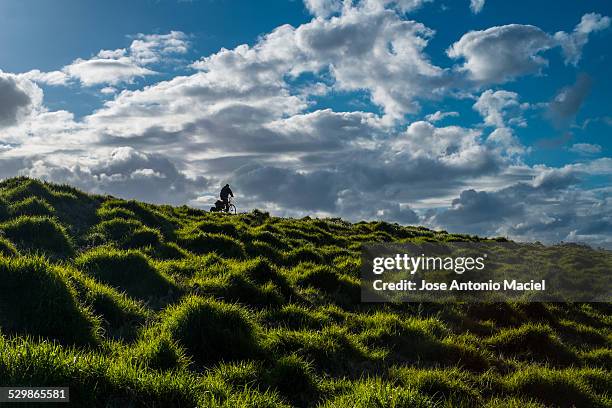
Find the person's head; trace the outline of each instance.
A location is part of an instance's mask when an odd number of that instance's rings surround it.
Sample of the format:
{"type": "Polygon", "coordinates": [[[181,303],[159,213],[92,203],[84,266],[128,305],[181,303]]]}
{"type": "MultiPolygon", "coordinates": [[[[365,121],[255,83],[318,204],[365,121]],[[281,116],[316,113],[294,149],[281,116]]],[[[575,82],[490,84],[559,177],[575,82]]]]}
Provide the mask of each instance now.
{"type": "Polygon", "coordinates": [[[226,184],[225,187],[229,187],[229,184],[226,184]]]}

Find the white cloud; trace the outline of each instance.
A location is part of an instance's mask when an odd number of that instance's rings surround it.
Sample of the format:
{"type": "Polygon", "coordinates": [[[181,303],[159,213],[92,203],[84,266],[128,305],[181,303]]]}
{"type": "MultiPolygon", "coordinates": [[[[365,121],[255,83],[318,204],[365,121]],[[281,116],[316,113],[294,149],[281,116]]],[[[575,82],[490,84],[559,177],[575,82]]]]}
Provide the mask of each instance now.
{"type": "Polygon", "coordinates": [[[602,149],[601,145],[596,144],[584,143],[573,144],[569,149],[571,152],[583,155],[591,155],[601,153],[602,149]]]}
{"type": "Polygon", "coordinates": [[[432,123],[434,123],[442,120],[448,117],[458,117],[459,113],[454,111],[448,112],[437,111],[433,114],[429,114],[426,116],[426,120],[432,123]]]}
{"type": "Polygon", "coordinates": [[[464,59],[464,63],[456,68],[458,71],[466,73],[471,80],[484,84],[505,82],[526,74],[539,73],[549,62],[540,53],[557,46],[561,46],[567,63],[577,64],[580,58],[582,49],[587,42],[590,33],[602,30],[608,27],[610,23],[610,18],[594,13],[584,15],[572,33],[558,32],[553,36],[532,25],[512,24],[492,27],[482,31],[471,31],[465,34],[447,50],[448,56],[454,59],[464,59]]]}
{"type": "Polygon", "coordinates": [[[490,133],[486,140],[486,141],[490,148],[498,152],[500,156],[516,157],[516,156],[524,154],[526,150],[517,137],[513,133],[512,129],[504,127],[498,127],[490,133]]]}
{"type": "Polygon", "coordinates": [[[167,56],[187,53],[190,46],[187,35],[179,31],[172,31],[167,34],[137,34],[135,39],[131,44],[129,48],[131,57],[140,64],[144,65],[158,62],[163,58],[167,56]]]}
{"type": "Polygon", "coordinates": [[[53,86],[66,85],[70,77],[64,72],[60,71],[42,72],[37,69],[18,75],[21,77],[35,82],[53,86]]]}
{"type": "Polygon", "coordinates": [[[98,56],[88,60],[78,59],[73,62],[68,66],[64,67],[64,72],[72,78],[79,80],[83,86],[91,86],[103,84],[117,85],[123,82],[130,82],[137,77],[142,77],[155,74],[155,71],[139,66],[135,61],[128,57],[124,56],[117,58],[104,58],[104,50],[98,56]]]}
{"type": "Polygon", "coordinates": [[[496,83],[508,81],[518,76],[537,72],[549,63],[539,53],[548,49],[554,44],[550,36],[537,27],[529,25],[511,24],[503,26],[497,26],[481,31],[471,31],[464,35],[447,50],[449,57],[456,59],[465,59],[465,63],[457,68],[458,70],[466,73],[470,79],[482,83],[496,83]]]}
{"type": "Polygon", "coordinates": [[[322,67],[329,68],[334,79],[336,89],[345,91],[368,90],[374,103],[382,107],[389,118],[396,120],[402,118],[404,114],[418,110],[417,98],[432,96],[444,92],[445,82],[443,70],[431,64],[423,51],[434,32],[421,24],[402,20],[395,14],[384,10],[377,13],[364,13],[354,9],[347,11],[339,18],[300,27],[297,31],[297,43],[310,59],[317,60],[322,67]]]}
{"type": "Polygon", "coordinates": [[[610,18],[596,13],[588,13],[583,15],[580,22],[570,34],[562,31],[555,33],[554,38],[561,45],[565,59],[565,64],[577,65],[581,58],[583,47],[587,44],[589,35],[594,32],[604,30],[610,26],[610,18]]]}
{"type": "Polygon", "coordinates": [[[190,45],[186,35],[179,31],[172,31],[167,34],[137,34],[129,47],[112,50],[100,50],[94,57],[87,59],[79,58],[58,71],[44,72],[34,70],[21,74],[23,78],[47,85],[67,85],[72,81],[79,81],[82,86],[117,85],[124,83],[131,83],[135,78],[156,75],[158,73],[146,66],[153,64],[160,63],[175,55],[185,54],[188,50],[190,45]]]}
{"type": "Polygon", "coordinates": [[[421,7],[425,4],[434,0],[362,0],[362,7],[368,9],[372,9],[376,10],[389,7],[394,9],[401,13],[407,13],[415,10],[421,7]]]}
{"type": "Polygon", "coordinates": [[[315,16],[325,18],[342,10],[342,0],[304,0],[304,3],[309,12],[315,16]]]}
{"type": "Polygon", "coordinates": [[[479,112],[484,119],[485,125],[501,128],[506,127],[506,117],[514,124],[524,124],[524,120],[521,115],[521,111],[524,106],[519,103],[519,96],[517,93],[503,90],[495,91],[489,89],[483,92],[473,106],[474,109],[479,112]]]}
{"type": "Polygon", "coordinates": [[[193,67],[205,73],[200,77],[210,84],[232,89],[240,94],[275,91],[277,95],[287,94],[288,85],[285,81],[286,76],[294,77],[304,73],[320,74],[328,72],[334,82],[332,86],[338,91],[368,91],[373,102],[383,108],[388,120],[400,120],[406,113],[418,110],[417,98],[432,97],[444,93],[447,82],[444,70],[431,64],[423,50],[433,32],[422,24],[401,19],[395,12],[383,9],[368,12],[359,7],[344,8],[341,15],[328,20],[317,19],[296,28],[285,25],[264,36],[253,46],[241,45],[232,50],[225,49],[194,63],[193,67]]]}
{"type": "Polygon", "coordinates": [[[117,93],[117,89],[113,87],[107,86],[109,87],[105,87],[101,89],[100,90],[100,91],[102,94],[109,95],[117,93]]]}
{"type": "Polygon", "coordinates": [[[477,14],[481,12],[485,4],[485,0],[470,0],[470,11],[471,9],[472,13],[477,14]]]}
{"type": "Polygon", "coordinates": [[[343,10],[354,8],[369,11],[379,11],[388,8],[393,9],[403,14],[413,11],[419,8],[424,4],[434,0],[344,0],[304,0],[304,4],[311,14],[317,17],[327,18],[331,16],[339,13],[343,10]]]}

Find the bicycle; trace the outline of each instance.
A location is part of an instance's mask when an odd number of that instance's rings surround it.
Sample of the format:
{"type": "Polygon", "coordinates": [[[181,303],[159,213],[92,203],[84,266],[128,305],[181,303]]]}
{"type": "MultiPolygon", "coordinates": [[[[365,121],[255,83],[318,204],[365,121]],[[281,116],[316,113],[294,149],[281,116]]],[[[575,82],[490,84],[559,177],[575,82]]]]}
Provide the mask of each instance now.
{"type": "Polygon", "coordinates": [[[228,205],[224,212],[226,212],[230,214],[234,214],[234,216],[237,212],[236,206],[235,206],[233,197],[229,197],[228,200],[228,205]]]}
{"type": "Polygon", "coordinates": [[[222,212],[232,214],[236,214],[237,210],[232,197],[228,197],[228,203],[226,207],[224,201],[220,200],[217,200],[214,206],[210,208],[210,212],[222,212]]]}

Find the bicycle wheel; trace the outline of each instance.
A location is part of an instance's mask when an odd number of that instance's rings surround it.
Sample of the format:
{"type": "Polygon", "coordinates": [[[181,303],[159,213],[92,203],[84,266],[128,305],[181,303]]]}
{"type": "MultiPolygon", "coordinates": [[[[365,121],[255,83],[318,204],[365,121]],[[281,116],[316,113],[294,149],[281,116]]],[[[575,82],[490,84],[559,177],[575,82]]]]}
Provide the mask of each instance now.
{"type": "Polygon", "coordinates": [[[236,214],[237,212],[237,210],[234,204],[230,204],[228,209],[228,213],[232,214],[236,214]]]}

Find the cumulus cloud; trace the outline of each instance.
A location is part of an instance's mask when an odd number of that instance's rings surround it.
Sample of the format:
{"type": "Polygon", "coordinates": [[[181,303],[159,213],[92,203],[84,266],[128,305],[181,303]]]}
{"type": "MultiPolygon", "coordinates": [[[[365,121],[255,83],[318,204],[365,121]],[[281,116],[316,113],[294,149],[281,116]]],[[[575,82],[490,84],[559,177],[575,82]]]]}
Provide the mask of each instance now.
{"type": "Polygon", "coordinates": [[[499,225],[499,222],[518,215],[522,214],[524,211],[523,203],[508,199],[503,193],[494,194],[484,191],[476,191],[472,189],[461,191],[458,198],[453,200],[450,208],[435,216],[434,220],[434,224],[453,230],[464,230],[466,227],[471,232],[485,233],[490,235],[496,233],[499,225]]]}
{"type": "Polygon", "coordinates": [[[64,72],[60,71],[41,72],[38,68],[19,75],[20,77],[39,83],[53,86],[66,85],[69,80],[69,76],[64,72]]]}
{"type": "Polygon", "coordinates": [[[578,183],[580,179],[581,171],[580,167],[576,166],[569,165],[559,168],[548,168],[540,165],[539,173],[535,176],[531,182],[533,187],[545,190],[556,190],[570,186],[578,183]]]}
{"type": "Polygon", "coordinates": [[[430,159],[435,158],[445,164],[457,168],[468,168],[472,166],[489,165],[492,159],[480,142],[480,132],[455,126],[450,126],[438,128],[428,122],[418,121],[410,124],[406,131],[406,137],[395,141],[393,147],[401,152],[409,152],[413,156],[430,159]]]}
{"type": "Polygon", "coordinates": [[[459,71],[467,73],[469,78],[480,83],[495,83],[504,82],[525,74],[536,73],[549,62],[539,54],[543,51],[549,49],[554,43],[551,37],[539,28],[531,25],[509,24],[511,25],[498,26],[480,31],[471,31],[464,35],[447,50],[448,56],[454,59],[464,59],[465,63],[458,67],[459,71]]]}
{"type": "Polygon", "coordinates": [[[389,222],[395,222],[406,225],[415,224],[420,223],[420,218],[416,212],[408,205],[399,203],[392,198],[386,197],[384,193],[373,195],[349,189],[346,189],[339,192],[338,197],[336,201],[339,213],[351,214],[352,220],[383,220],[389,222]]]}
{"type": "Polygon", "coordinates": [[[334,209],[336,196],[335,185],[331,172],[326,170],[302,173],[289,169],[272,166],[247,166],[238,170],[235,174],[237,187],[246,195],[261,202],[274,202],[288,208],[296,210],[325,211],[330,211],[334,209]]]}
{"type": "Polygon", "coordinates": [[[506,126],[506,118],[512,124],[524,126],[525,122],[521,114],[521,110],[527,107],[519,103],[519,96],[517,93],[503,90],[496,91],[490,90],[485,90],[480,96],[473,106],[474,109],[479,112],[484,119],[485,125],[502,128],[506,126]]]}
{"type": "Polygon", "coordinates": [[[151,64],[159,62],[163,58],[172,55],[178,55],[187,53],[190,46],[187,35],[179,31],[172,31],[167,34],[137,34],[129,47],[130,56],[141,65],[151,64]]]}
{"type": "Polygon", "coordinates": [[[610,23],[610,18],[594,13],[584,15],[572,33],[558,32],[553,36],[532,25],[512,24],[492,27],[485,30],[471,31],[465,34],[447,50],[448,56],[454,59],[461,59],[466,62],[456,67],[458,71],[467,74],[468,78],[478,83],[485,84],[505,82],[527,74],[538,73],[548,65],[548,60],[542,56],[543,52],[557,46],[561,46],[567,63],[577,64],[580,58],[582,49],[587,42],[590,33],[602,30],[608,27],[610,23]]]}
{"type": "Polygon", "coordinates": [[[181,204],[196,198],[200,192],[205,191],[208,186],[208,180],[203,177],[190,178],[176,168],[174,163],[163,155],[140,152],[130,147],[120,147],[112,150],[103,155],[89,156],[74,160],[69,164],[48,157],[34,159],[19,173],[32,177],[72,184],[93,192],[114,195],[126,198],[135,198],[155,203],[164,203],[181,204]]]}
{"type": "Polygon", "coordinates": [[[42,91],[34,84],[28,80],[12,74],[4,73],[0,70],[0,128],[11,126],[15,125],[29,115],[32,111],[40,106],[42,102],[42,91]]]}
{"type": "Polygon", "coordinates": [[[220,81],[229,76],[244,89],[254,85],[279,86],[286,89],[285,75],[296,77],[304,73],[320,74],[327,71],[333,79],[334,90],[350,92],[366,90],[374,104],[382,107],[388,119],[399,120],[407,113],[418,110],[417,98],[427,98],[444,93],[448,82],[444,70],[432,64],[423,51],[434,31],[419,23],[405,20],[393,11],[381,7],[366,11],[361,7],[345,7],[341,15],[328,20],[317,19],[298,27],[282,26],[265,36],[253,47],[242,45],[232,50],[222,50],[193,64],[194,68],[204,71],[211,80],[220,81]]]}
{"type": "MultiPolygon", "coordinates": [[[[373,218],[416,223],[418,218],[411,206],[424,198],[436,197],[463,184],[466,178],[477,177],[483,173],[495,174],[505,159],[498,152],[481,143],[480,132],[456,127],[437,128],[427,122],[416,122],[410,125],[406,132],[389,141],[377,137],[376,125],[364,123],[363,118],[351,123],[352,118],[328,110],[292,118],[292,123],[278,127],[290,132],[300,131],[299,141],[319,133],[326,133],[332,144],[324,139],[314,144],[319,150],[310,153],[302,146],[299,150],[302,154],[292,155],[288,161],[283,161],[280,152],[271,156],[260,154],[254,157],[244,157],[241,165],[239,156],[231,158],[233,166],[240,166],[227,179],[235,180],[236,190],[248,197],[249,202],[260,203],[285,215],[318,214],[322,215],[341,214],[347,219],[373,218]],[[351,137],[351,133],[362,134],[362,139],[351,137]],[[336,140],[345,140],[340,145],[336,140]]],[[[212,167],[218,164],[208,162],[212,167]]],[[[292,145],[284,145],[285,150],[292,145]]]]}
{"type": "Polygon", "coordinates": [[[338,13],[342,10],[342,0],[304,0],[304,3],[309,12],[314,16],[326,18],[333,14],[338,13]]]}
{"type": "Polygon", "coordinates": [[[24,78],[47,85],[66,85],[73,81],[79,81],[82,86],[113,85],[132,82],[135,78],[153,75],[158,73],[146,66],[159,63],[166,59],[175,55],[185,54],[188,50],[190,45],[187,35],[179,31],[172,31],[167,34],[137,34],[128,49],[101,50],[94,56],[88,59],[78,58],[68,65],[57,71],[45,72],[38,70],[33,70],[19,75],[24,78]]]}
{"type": "Polygon", "coordinates": [[[588,13],[583,15],[580,22],[570,34],[562,31],[555,33],[554,38],[559,43],[562,48],[566,64],[577,65],[581,58],[583,47],[588,43],[589,34],[606,29],[610,26],[610,18],[596,13],[588,13]]]}
{"type": "Polygon", "coordinates": [[[434,0],[358,0],[354,1],[350,0],[304,0],[304,3],[309,12],[315,16],[325,18],[338,13],[345,9],[356,8],[368,11],[376,11],[387,8],[394,9],[401,13],[407,13],[419,8],[424,4],[434,0]]]}
{"type": "Polygon", "coordinates": [[[470,11],[471,9],[472,13],[477,14],[481,12],[485,4],[485,0],[470,0],[470,11]]]}
{"type": "Polygon", "coordinates": [[[500,127],[492,131],[487,138],[486,142],[489,148],[497,152],[498,155],[508,157],[516,157],[525,153],[529,149],[526,149],[510,128],[500,127]]]}
{"type": "Polygon", "coordinates": [[[453,201],[450,208],[435,213],[429,220],[432,225],[446,228],[452,231],[460,231],[489,236],[504,236],[521,240],[540,240],[547,243],[565,241],[581,242],[599,246],[612,247],[612,239],[606,231],[612,224],[612,213],[606,196],[610,193],[605,189],[584,190],[575,188],[582,179],[603,174],[610,174],[612,167],[609,161],[601,159],[587,164],[570,165],[559,168],[536,167],[536,173],[530,182],[519,182],[498,190],[485,191],[465,190],[453,201]]]}

